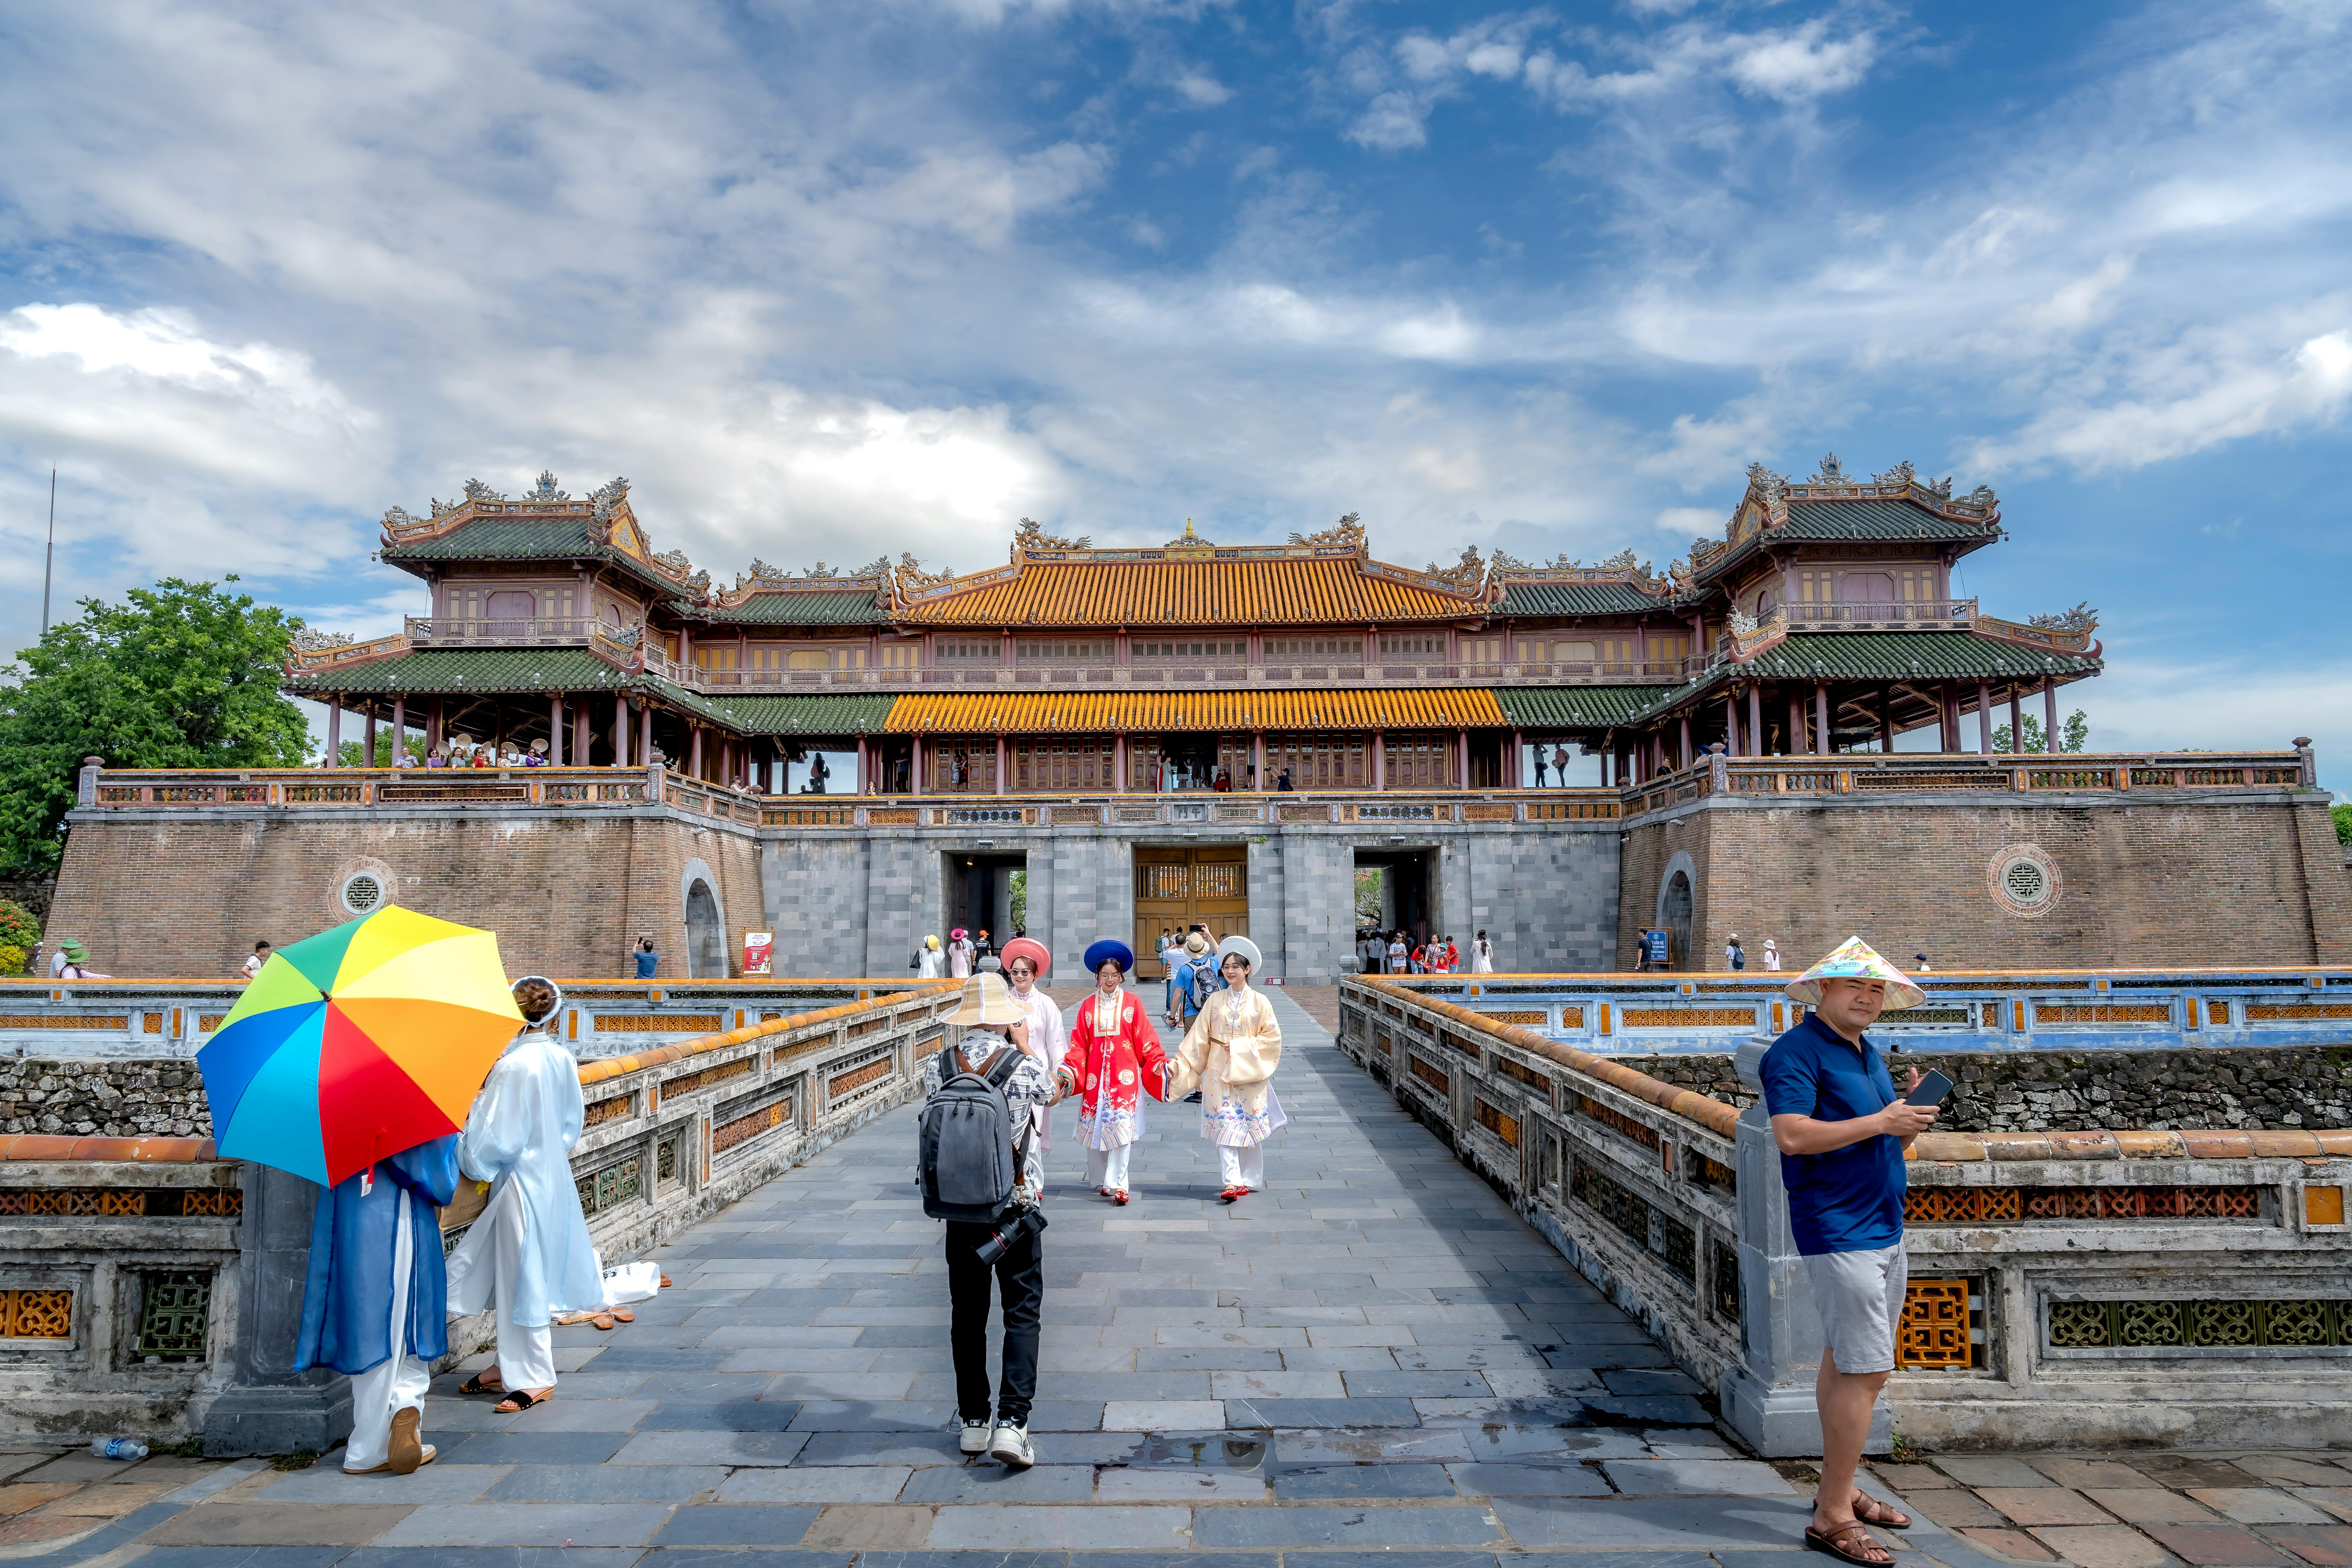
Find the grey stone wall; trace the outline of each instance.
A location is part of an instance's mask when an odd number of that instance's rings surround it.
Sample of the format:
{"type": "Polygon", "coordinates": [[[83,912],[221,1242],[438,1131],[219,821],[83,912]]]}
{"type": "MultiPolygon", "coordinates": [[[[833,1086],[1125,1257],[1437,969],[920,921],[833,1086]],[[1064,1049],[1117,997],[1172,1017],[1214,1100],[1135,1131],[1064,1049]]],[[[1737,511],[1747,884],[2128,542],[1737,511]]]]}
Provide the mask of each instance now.
{"type": "MultiPolygon", "coordinates": [[[[2352,1124],[2352,1044],[2233,1050],[1954,1053],[1906,1049],[1892,1058],[1898,1079],[1911,1067],[1941,1068],[1958,1086],[1937,1129],[1956,1131],[2010,1131],[2206,1128],[2341,1128],[2352,1124]]],[[[1756,1096],[1737,1079],[1730,1056],[1612,1056],[1611,1059],[1657,1078],[1744,1107],[1756,1096]]]]}
{"type": "Polygon", "coordinates": [[[0,1133],[71,1136],[210,1136],[214,1129],[200,1078],[192,1060],[138,1058],[73,1060],[0,1058],[0,1133]]]}

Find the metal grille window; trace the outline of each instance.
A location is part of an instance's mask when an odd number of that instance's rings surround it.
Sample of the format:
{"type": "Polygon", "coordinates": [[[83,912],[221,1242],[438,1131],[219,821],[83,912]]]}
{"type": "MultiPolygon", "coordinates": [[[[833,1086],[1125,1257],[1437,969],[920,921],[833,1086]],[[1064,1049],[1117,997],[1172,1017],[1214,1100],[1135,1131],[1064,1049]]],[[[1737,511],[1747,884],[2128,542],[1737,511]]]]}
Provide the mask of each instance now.
{"type": "Polygon", "coordinates": [[[657,1142],[656,1150],[656,1181],[663,1183],[674,1182],[679,1178],[682,1132],[675,1131],[657,1142]]]}
{"type": "Polygon", "coordinates": [[[1711,1238],[1709,1244],[1709,1270],[1712,1306],[1717,1317],[1734,1323],[1741,1322],[1740,1270],[1737,1248],[1720,1238],[1711,1238]]]}
{"type": "Polygon", "coordinates": [[[142,1297],[135,1352],[143,1360],[159,1363],[181,1363],[205,1360],[207,1348],[211,1276],[200,1271],[142,1274],[142,1297]]]}
{"type": "Polygon", "coordinates": [[[1664,1266],[1686,1283],[1696,1285],[1696,1236],[1691,1227],[1582,1160],[1572,1163],[1570,1196],[1588,1206],[1636,1246],[1658,1257],[1664,1266]]]}
{"type": "Polygon", "coordinates": [[[2053,1350],[2284,1348],[2313,1348],[2352,1345],[2352,1301],[2309,1299],[2241,1300],[2052,1300],[2047,1309],[2048,1342],[2053,1350]]]}
{"type": "Polygon", "coordinates": [[[574,1178],[583,1215],[593,1215],[640,1196],[642,1192],[641,1160],[637,1154],[633,1153],[590,1174],[574,1178]]]}

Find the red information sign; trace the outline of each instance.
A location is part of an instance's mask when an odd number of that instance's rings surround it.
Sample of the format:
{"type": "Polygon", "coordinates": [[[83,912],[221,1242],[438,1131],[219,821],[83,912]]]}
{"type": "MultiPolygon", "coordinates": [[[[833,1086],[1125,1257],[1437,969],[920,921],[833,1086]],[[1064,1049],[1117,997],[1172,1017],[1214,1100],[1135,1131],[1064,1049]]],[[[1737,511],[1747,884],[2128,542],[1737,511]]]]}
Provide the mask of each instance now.
{"type": "Polygon", "coordinates": [[[745,976],[766,975],[772,973],[772,931],[747,931],[744,936],[742,973],[745,976]]]}

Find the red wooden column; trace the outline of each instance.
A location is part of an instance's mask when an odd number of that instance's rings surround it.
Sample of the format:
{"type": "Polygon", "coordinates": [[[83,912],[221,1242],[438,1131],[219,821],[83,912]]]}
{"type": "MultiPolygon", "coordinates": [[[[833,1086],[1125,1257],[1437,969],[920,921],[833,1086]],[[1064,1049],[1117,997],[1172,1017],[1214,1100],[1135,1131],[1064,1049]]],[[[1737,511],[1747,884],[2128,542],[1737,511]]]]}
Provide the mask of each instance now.
{"type": "Polygon", "coordinates": [[[1761,756],[1763,741],[1760,721],[1760,686],[1752,682],[1748,689],[1748,746],[1746,754],[1761,756]]]}
{"type": "MultiPolygon", "coordinates": [[[[1006,793],[1009,757],[1007,739],[1001,731],[996,738],[995,750],[995,794],[1001,795],[1006,793]]],[[[1008,633],[1005,639],[1008,651],[1013,640],[1008,633]]]]}
{"type": "Polygon", "coordinates": [[[1990,754],[1992,751],[1992,731],[1991,702],[1989,685],[1987,679],[1979,679],[1977,683],[1979,711],[1979,754],[1990,754]]]}
{"type": "Polygon", "coordinates": [[[572,752],[572,765],[583,766],[590,765],[592,731],[589,706],[584,698],[572,706],[572,720],[573,733],[572,752]]]}
{"type": "Polygon", "coordinates": [[[1743,754],[1740,746],[1737,692],[1727,688],[1725,696],[1725,717],[1727,729],[1726,753],[1735,757],[1743,754]]]}
{"type": "Polygon", "coordinates": [[[689,737],[686,772],[698,780],[701,776],[703,755],[703,734],[701,726],[698,723],[688,722],[689,737]]]}
{"type": "Polygon", "coordinates": [[[2053,752],[2058,751],[2058,707],[2054,677],[2045,677],[2043,683],[2043,693],[2045,711],[2045,751],[2053,752]]]}
{"type": "Polygon", "coordinates": [[[1507,788],[1525,788],[1525,742],[1523,730],[1515,727],[1512,732],[1511,759],[1506,780],[1507,788]]]}
{"type": "MultiPolygon", "coordinates": [[[[1266,777],[1266,759],[1265,735],[1262,729],[1253,731],[1253,760],[1254,773],[1252,789],[1264,792],[1271,787],[1266,777]]],[[[1254,648],[1257,634],[1252,633],[1254,648]]]]}
{"type": "Polygon", "coordinates": [[[322,766],[329,768],[338,767],[341,739],[341,703],[340,696],[330,698],[328,714],[328,729],[326,752],[322,766]]]}
{"type": "Polygon", "coordinates": [[[1806,726],[1801,690],[1792,684],[1788,692],[1788,712],[1787,753],[1791,756],[1801,755],[1810,749],[1806,743],[1806,726]]]}
{"type": "Polygon", "coordinates": [[[561,693],[551,693],[550,697],[550,747],[548,762],[551,765],[561,766],[565,763],[563,699],[561,693]]]}
{"type": "Polygon", "coordinates": [[[398,763],[404,752],[405,724],[404,694],[395,694],[393,700],[391,725],[394,764],[398,763]]]}
{"type": "Polygon", "coordinates": [[[2019,686],[2013,679],[2010,690],[2010,709],[2011,738],[2011,750],[2012,754],[2021,753],[2024,749],[2021,723],[2021,699],[2019,686]]]}
{"type": "Polygon", "coordinates": [[[1892,753],[1895,734],[1892,715],[1892,686],[1888,684],[1880,687],[1879,722],[1880,740],[1883,753],[1892,753]]]}
{"type": "Polygon", "coordinates": [[[1692,748],[1689,714],[1685,711],[1679,716],[1679,738],[1678,766],[1687,768],[1692,763],[1692,748]]]}
{"type": "Polygon", "coordinates": [[[637,757],[640,763],[649,762],[653,753],[653,709],[650,701],[641,700],[636,704],[638,718],[637,757]]]}
{"type": "Polygon", "coordinates": [[[1457,731],[1457,745],[1455,749],[1458,761],[1457,788],[1465,789],[1470,788],[1468,739],[1467,728],[1457,731]]]}
{"type": "Polygon", "coordinates": [[[371,769],[375,765],[376,745],[377,710],[375,703],[372,699],[365,707],[361,766],[371,769]]]}
{"type": "Polygon", "coordinates": [[[1815,754],[1822,756],[1832,755],[1833,749],[1828,694],[1826,682],[1817,682],[1814,689],[1815,754]]]}
{"type": "Polygon", "coordinates": [[[1371,786],[1374,791],[1383,791],[1385,787],[1385,762],[1384,731],[1375,731],[1372,737],[1372,773],[1371,786]]]}

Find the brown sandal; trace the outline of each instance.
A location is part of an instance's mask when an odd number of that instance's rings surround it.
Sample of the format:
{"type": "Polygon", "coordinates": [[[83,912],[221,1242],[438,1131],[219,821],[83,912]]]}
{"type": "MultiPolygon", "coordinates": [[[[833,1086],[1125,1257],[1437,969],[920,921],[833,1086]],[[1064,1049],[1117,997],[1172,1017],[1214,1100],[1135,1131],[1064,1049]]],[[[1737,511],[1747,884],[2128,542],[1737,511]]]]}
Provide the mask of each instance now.
{"type": "Polygon", "coordinates": [[[1890,1504],[1873,1498],[1857,1489],[1849,1503],[1857,1520],[1868,1525],[1900,1531],[1909,1530],[1914,1521],[1910,1517],[1890,1504]]]}
{"type": "Polygon", "coordinates": [[[1888,1568],[1894,1560],[1892,1552],[1876,1542],[1858,1520],[1850,1520],[1825,1530],[1809,1525],[1803,1532],[1805,1548],[1829,1554],[1858,1568],[1888,1568]],[[1845,1543],[1857,1535],[1864,1544],[1864,1551],[1850,1550],[1845,1543]],[[1871,1550],[1882,1554],[1877,1556],[1866,1555],[1871,1550]]]}
{"type": "Polygon", "coordinates": [[[490,1373],[487,1371],[478,1373],[461,1384],[457,1392],[464,1395],[477,1395],[490,1393],[505,1393],[502,1378],[485,1383],[484,1378],[490,1373]]]}
{"type": "Polygon", "coordinates": [[[625,1308],[615,1308],[607,1315],[615,1321],[622,1323],[634,1323],[634,1313],[625,1308]]]}
{"type": "Polygon", "coordinates": [[[500,1404],[493,1408],[495,1414],[520,1414],[536,1405],[551,1402],[554,1396],[552,1388],[544,1394],[535,1395],[528,1390],[519,1389],[511,1391],[500,1404]]]}

